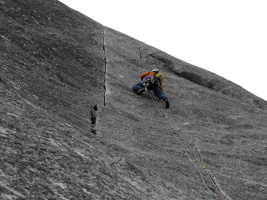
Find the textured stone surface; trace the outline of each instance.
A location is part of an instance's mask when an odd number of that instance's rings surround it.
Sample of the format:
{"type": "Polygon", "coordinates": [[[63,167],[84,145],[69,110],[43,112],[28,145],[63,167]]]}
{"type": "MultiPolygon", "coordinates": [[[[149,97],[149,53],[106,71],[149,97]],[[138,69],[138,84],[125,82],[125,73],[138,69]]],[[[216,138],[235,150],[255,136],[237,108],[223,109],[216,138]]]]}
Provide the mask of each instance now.
{"type": "MultiPolygon", "coordinates": [[[[217,75],[173,57],[157,49],[135,39],[104,26],[90,19],[54,0],[0,0],[0,131],[0,199],[165,199],[178,199],[182,200],[203,199],[266,200],[267,182],[267,103],[233,83],[217,75]],[[170,99],[171,109],[164,109],[166,122],[148,92],[137,97],[130,88],[139,80],[139,74],[155,67],[159,68],[165,76],[165,90],[170,99]],[[215,190],[212,181],[217,184],[219,192],[215,190]],[[202,162],[196,160],[191,152],[202,162]]],[[[165,103],[159,102],[163,107],[165,103]]]]}

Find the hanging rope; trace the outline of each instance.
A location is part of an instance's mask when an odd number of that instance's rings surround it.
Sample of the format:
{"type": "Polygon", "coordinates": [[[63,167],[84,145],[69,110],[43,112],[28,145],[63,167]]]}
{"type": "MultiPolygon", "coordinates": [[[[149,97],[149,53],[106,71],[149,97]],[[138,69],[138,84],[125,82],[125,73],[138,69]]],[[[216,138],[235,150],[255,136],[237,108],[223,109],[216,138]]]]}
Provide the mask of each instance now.
{"type": "Polygon", "coordinates": [[[223,200],[227,200],[227,199],[222,193],[219,189],[212,177],[210,173],[203,164],[200,157],[196,155],[192,147],[187,141],[187,140],[182,137],[175,128],[171,126],[170,119],[169,121],[166,117],[166,115],[156,96],[148,91],[156,107],[164,120],[170,131],[175,137],[179,144],[182,148],[187,156],[190,162],[197,170],[201,178],[203,184],[208,191],[214,196],[216,200],[219,200],[216,193],[211,190],[207,185],[204,179],[204,177],[201,170],[200,169],[200,165],[202,169],[205,172],[208,177],[214,188],[223,200]],[[199,167],[191,158],[186,147],[189,149],[195,160],[199,165],[199,167]]]}

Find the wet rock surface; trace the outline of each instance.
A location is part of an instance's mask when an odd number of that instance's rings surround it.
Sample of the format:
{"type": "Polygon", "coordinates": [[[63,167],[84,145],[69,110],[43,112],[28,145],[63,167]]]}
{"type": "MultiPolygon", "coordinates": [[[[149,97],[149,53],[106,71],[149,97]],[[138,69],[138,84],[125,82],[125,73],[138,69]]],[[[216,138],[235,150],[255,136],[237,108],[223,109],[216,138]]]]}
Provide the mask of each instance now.
{"type": "Polygon", "coordinates": [[[173,57],[157,49],[135,39],[104,26],[54,0],[0,0],[0,122],[0,199],[165,199],[177,199],[181,200],[200,199],[267,200],[267,103],[235,84],[217,75],[173,57]],[[131,87],[138,82],[140,74],[155,67],[159,68],[165,76],[165,91],[170,100],[171,109],[165,109],[163,102],[154,101],[150,93],[146,92],[139,96],[132,92],[131,87]]]}

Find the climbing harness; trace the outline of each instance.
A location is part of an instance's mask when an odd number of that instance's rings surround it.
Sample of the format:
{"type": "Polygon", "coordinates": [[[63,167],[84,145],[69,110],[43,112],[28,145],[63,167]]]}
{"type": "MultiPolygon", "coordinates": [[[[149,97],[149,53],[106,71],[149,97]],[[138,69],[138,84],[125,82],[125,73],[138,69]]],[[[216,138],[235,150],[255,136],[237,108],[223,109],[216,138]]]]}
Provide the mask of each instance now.
{"type": "Polygon", "coordinates": [[[147,77],[144,77],[142,81],[141,80],[142,84],[146,87],[150,87],[149,86],[154,84],[155,82],[155,78],[153,76],[149,75],[145,76],[147,77]]]}
{"type": "Polygon", "coordinates": [[[178,143],[182,148],[191,164],[196,168],[201,178],[203,184],[208,191],[213,195],[216,200],[219,200],[217,194],[210,189],[207,185],[204,178],[202,171],[204,171],[205,172],[214,188],[223,200],[227,200],[227,199],[223,193],[220,190],[213,179],[210,173],[207,169],[206,165],[202,164],[201,158],[195,154],[193,149],[191,145],[179,134],[177,130],[174,129],[171,125],[170,120],[167,119],[166,115],[161,106],[157,98],[154,94],[150,93],[148,89],[148,92],[152,99],[156,107],[164,120],[170,131],[175,137],[178,142],[178,143]],[[193,155],[194,159],[199,165],[199,166],[193,161],[192,157],[193,155]],[[189,149],[191,153],[192,156],[191,157],[189,152],[187,149],[189,149]]]}

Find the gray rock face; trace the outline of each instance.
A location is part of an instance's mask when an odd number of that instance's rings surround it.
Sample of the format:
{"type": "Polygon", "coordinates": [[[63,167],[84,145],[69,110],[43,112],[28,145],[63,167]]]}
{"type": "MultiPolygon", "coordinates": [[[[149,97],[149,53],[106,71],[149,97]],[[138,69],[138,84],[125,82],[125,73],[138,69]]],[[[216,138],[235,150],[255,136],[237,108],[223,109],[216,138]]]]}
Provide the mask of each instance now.
{"type": "Polygon", "coordinates": [[[135,39],[104,26],[54,0],[0,0],[0,117],[0,199],[129,199],[200,200],[204,199],[267,200],[267,103],[235,84],[217,75],[173,57],[157,49],[135,39]],[[163,101],[153,100],[151,93],[146,92],[139,96],[132,92],[131,87],[138,82],[140,74],[155,67],[159,68],[165,76],[165,91],[170,100],[171,109],[165,109],[163,101]]]}

